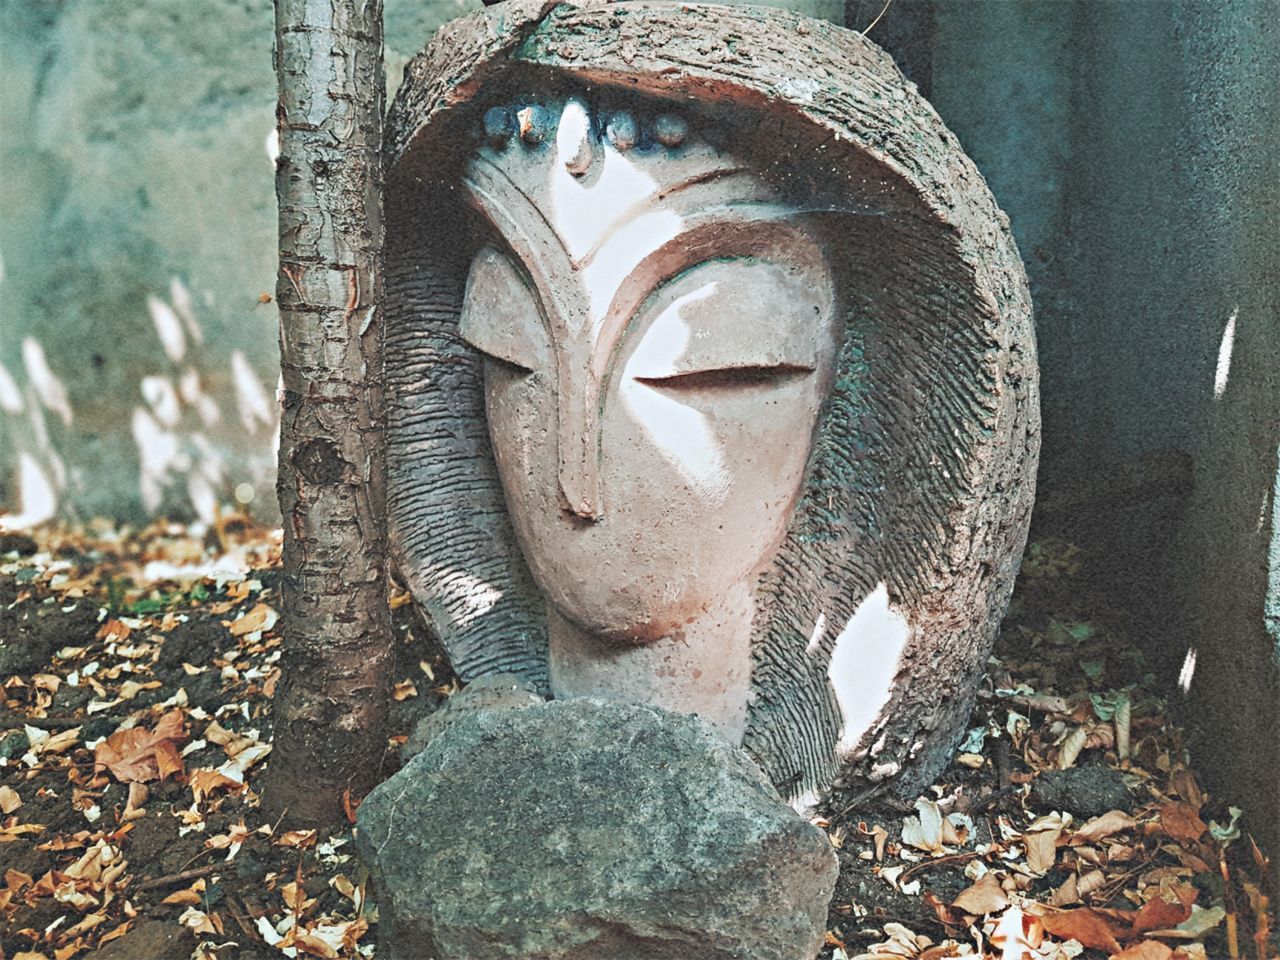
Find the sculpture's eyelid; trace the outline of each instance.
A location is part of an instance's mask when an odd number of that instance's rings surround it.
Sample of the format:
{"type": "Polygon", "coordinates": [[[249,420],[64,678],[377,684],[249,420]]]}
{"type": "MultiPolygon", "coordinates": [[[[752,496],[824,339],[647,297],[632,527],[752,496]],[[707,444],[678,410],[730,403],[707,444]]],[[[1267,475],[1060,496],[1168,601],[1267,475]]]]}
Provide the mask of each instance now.
{"type": "Polygon", "coordinates": [[[522,375],[528,375],[534,372],[534,368],[519,360],[514,359],[510,351],[497,352],[492,349],[488,349],[483,345],[462,334],[461,338],[464,342],[487,360],[497,364],[503,368],[522,375]]]}
{"type": "Polygon", "coordinates": [[[702,389],[709,388],[729,388],[737,386],[778,385],[810,375],[817,369],[816,365],[807,363],[761,363],[757,364],[719,364],[661,375],[635,377],[636,381],[647,385],[674,388],[702,389]]]}

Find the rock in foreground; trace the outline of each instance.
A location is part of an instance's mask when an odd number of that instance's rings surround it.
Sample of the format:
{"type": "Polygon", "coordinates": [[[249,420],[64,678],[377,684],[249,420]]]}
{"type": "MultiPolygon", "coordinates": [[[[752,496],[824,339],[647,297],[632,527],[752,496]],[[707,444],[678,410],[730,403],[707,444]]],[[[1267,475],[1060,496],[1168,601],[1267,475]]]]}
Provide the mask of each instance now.
{"type": "Polygon", "coordinates": [[[784,805],[754,763],[700,720],[645,707],[583,699],[537,703],[519,699],[452,711],[422,752],[365,800],[358,814],[357,850],[372,872],[380,910],[381,956],[396,960],[486,960],[490,958],[673,960],[811,960],[819,948],[837,871],[835,855],[823,834],[784,805]]]}

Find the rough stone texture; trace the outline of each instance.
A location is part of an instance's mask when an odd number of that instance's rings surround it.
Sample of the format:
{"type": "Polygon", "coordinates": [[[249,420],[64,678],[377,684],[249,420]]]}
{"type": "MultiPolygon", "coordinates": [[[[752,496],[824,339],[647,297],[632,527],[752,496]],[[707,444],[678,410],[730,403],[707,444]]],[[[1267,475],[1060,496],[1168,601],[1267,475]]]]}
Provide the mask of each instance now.
{"type": "Polygon", "coordinates": [[[1034,349],[1024,277],[1006,222],[956,141],[880,50],[856,34],[776,9],[634,2],[580,7],[513,0],[450,24],[410,66],[388,121],[388,491],[392,544],[402,569],[464,678],[511,671],[543,684],[547,627],[544,605],[515,542],[485,425],[481,356],[457,334],[470,243],[459,237],[462,166],[476,147],[484,109],[533,86],[569,81],[605,92],[615,88],[713,114],[731,128],[771,131],[733,146],[781,182],[805,178],[830,194],[833,270],[847,316],[835,385],[820,422],[805,488],[781,548],[757,583],[752,704],[744,744],[789,798],[810,802],[820,796],[845,760],[848,780],[887,781],[906,794],[931,781],[953,746],[1010,588],[1029,518],[1038,435],[1034,349]],[[852,727],[827,680],[832,662],[854,675],[880,654],[884,696],[852,727]],[[847,627],[876,596],[913,631],[901,655],[883,653],[884,632],[859,631],[838,651],[847,627]]]}
{"type": "Polygon", "coordinates": [[[465,705],[465,692],[423,752],[366,799],[359,810],[356,843],[361,858],[371,869],[380,911],[380,954],[395,960],[488,960],[492,958],[672,960],[811,960],[819,948],[838,864],[824,834],[787,808],[752,761],[699,720],[646,708],[585,699],[539,703],[496,704],[489,686],[477,705],[465,705]]]}
{"type": "Polygon", "coordinates": [[[1032,782],[1031,801],[1041,809],[1073,812],[1076,816],[1097,816],[1115,809],[1130,811],[1134,804],[1121,773],[1109,767],[1084,766],[1061,770],[1051,770],[1040,775],[1032,782]]]}

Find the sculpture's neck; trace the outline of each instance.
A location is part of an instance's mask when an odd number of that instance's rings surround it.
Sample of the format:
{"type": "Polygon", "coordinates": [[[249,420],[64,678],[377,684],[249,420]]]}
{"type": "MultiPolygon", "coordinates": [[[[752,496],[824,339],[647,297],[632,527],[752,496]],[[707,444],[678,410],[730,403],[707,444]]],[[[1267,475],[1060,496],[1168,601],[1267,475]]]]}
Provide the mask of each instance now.
{"type": "Polygon", "coordinates": [[[621,644],[600,640],[564,618],[553,608],[548,608],[550,684],[554,695],[561,699],[584,696],[646,704],[679,713],[699,715],[737,745],[741,743],[746,723],[752,660],[750,647],[754,602],[749,584],[739,584],[718,604],[684,627],[679,635],[641,644],[621,644]]]}

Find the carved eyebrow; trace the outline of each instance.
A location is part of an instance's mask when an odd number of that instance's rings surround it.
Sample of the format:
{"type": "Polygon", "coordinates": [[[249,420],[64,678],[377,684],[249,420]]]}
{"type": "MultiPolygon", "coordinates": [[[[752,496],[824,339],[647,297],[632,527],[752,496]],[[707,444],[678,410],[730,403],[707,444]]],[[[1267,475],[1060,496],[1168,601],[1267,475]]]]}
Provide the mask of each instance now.
{"type": "MultiPolygon", "coordinates": [[[[565,241],[535,201],[519,187],[501,167],[482,156],[472,163],[464,180],[474,205],[486,216],[524,266],[537,293],[554,342],[560,347],[556,364],[557,393],[562,397],[573,397],[575,402],[558,404],[558,436],[561,488],[567,500],[586,516],[599,514],[598,432],[599,394],[605,373],[615,357],[626,322],[651,291],[696,259],[700,245],[708,245],[703,257],[750,253],[752,228],[766,222],[779,223],[798,214],[794,208],[760,201],[698,209],[690,215],[676,217],[679,229],[655,248],[627,265],[613,285],[614,295],[598,316],[592,316],[590,292],[581,268],[569,257],[565,241]],[[580,390],[571,389],[574,381],[586,375],[580,390]]],[[[662,196],[675,196],[681,208],[694,206],[700,184],[717,182],[704,176],[694,176],[685,190],[667,190],[662,196]]],[[[773,231],[775,241],[798,243],[802,234],[794,229],[773,231]]],[[[635,205],[653,211],[651,192],[646,204],[635,205]]],[[[755,182],[756,197],[765,191],[755,182]]],[[[802,240],[810,249],[814,243],[806,237],[802,240]]]]}
{"type": "MultiPolygon", "coordinates": [[[[620,228],[647,213],[668,210],[679,215],[686,212],[685,208],[701,206],[697,194],[704,192],[699,189],[708,185],[718,185],[725,181],[738,181],[744,188],[735,199],[739,202],[758,203],[772,201],[772,195],[741,166],[718,168],[693,175],[668,188],[655,192],[623,211],[608,231],[580,258],[574,262],[577,267],[588,267],[603,249],[617,236],[620,228]]],[[[713,206],[726,206],[725,201],[721,200],[713,206]]]]}
{"type": "Polygon", "coordinates": [[[557,272],[562,272],[572,261],[562,239],[537,204],[517,186],[502,169],[484,157],[484,167],[474,164],[464,180],[475,205],[489,220],[524,267],[544,307],[543,313],[550,325],[553,336],[558,339],[567,333],[567,321],[573,306],[558,294],[552,279],[557,272]],[[545,249],[549,245],[559,251],[562,271],[554,270],[539,253],[539,244],[545,249]],[[533,223],[523,224],[521,214],[532,215],[533,223]],[[536,236],[530,236],[530,226],[536,236]]]}
{"type": "Polygon", "coordinates": [[[755,256],[785,250],[808,252],[814,250],[815,242],[806,232],[792,222],[798,214],[794,209],[773,204],[744,204],[712,209],[694,217],[680,233],[642,258],[619,287],[607,310],[599,320],[592,360],[593,372],[602,379],[620,352],[627,326],[647,298],[687,267],[715,258],[755,256]]]}

